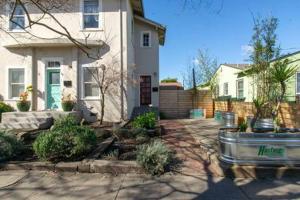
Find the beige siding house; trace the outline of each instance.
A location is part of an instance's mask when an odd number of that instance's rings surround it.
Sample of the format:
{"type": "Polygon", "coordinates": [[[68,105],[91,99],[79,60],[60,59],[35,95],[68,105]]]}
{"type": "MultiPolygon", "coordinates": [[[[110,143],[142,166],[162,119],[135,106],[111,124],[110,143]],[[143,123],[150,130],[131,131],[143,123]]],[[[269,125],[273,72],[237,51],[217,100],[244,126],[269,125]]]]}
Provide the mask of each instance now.
{"type": "MultiPolygon", "coordinates": [[[[112,121],[129,118],[134,107],[151,105],[155,107],[159,107],[159,46],[164,44],[166,30],[164,26],[145,18],[142,0],[75,0],[65,9],[57,10],[52,13],[70,33],[72,37],[88,46],[92,56],[93,52],[101,55],[101,59],[91,58],[70,40],[42,26],[34,25],[25,30],[9,21],[10,13],[9,6],[2,6],[1,11],[0,26],[7,32],[0,32],[0,64],[1,68],[0,79],[0,96],[3,101],[15,106],[21,92],[29,85],[33,85],[32,110],[61,110],[60,100],[63,94],[72,94],[77,100],[78,110],[83,111],[84,116],[89,119],[90,111],[100,113],[99,90],[96,86],[92,76],[88,72],[94,67],[100,64],[110,67],[110,63],[114,62],[120,71],[127,74],[120,73],[121,86],[117,86],[107,95],[105,111],[105,120],[112,121]]],[[[19,23],[25,26],[28,20],[21,7],[15,16],[19,23]]],[[[61,29],[52,17],[46,17],[41,20],[52,28],[61,29]]],[[[38,19],[42,14],[36,9],[28,7],[31,18],[38,19]]]]}
{"type": "Polygon", "coordinates": [[[243,77],[239,78],[237,74],[250,66],[247,64],[221,64],[215,74],[217,77],[217,83],[218,87],[217,96],[220,97],[224,97],[229,96],[233,98],[241,99],[245,99],[246,102],[252,102],[254,94],[253,93],[254,89],[253,89],[255,85],[250,77],[243,77]]]}

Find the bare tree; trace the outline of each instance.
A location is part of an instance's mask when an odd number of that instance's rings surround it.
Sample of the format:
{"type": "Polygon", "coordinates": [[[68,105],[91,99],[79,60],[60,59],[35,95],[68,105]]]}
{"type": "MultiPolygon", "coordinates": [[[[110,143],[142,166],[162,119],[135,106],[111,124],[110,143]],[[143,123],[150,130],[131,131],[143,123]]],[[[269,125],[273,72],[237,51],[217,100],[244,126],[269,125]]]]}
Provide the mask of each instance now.
{"type": "Polygon", "coordinates": [[[210,56],[208,50],[203,50],[199,49],[197,55],[187,67],[185,71],[184,73],[183,71],[183,78],[184,82],[188,89],[189,88],[193,88],[193,81],[195,81],[197,87],[198,86],[204,85],[209,83],[213,77],[218,67],[217,59],[210,56]],[[193,80],[193,68],[195,72],[195,80],[193,80]]]}

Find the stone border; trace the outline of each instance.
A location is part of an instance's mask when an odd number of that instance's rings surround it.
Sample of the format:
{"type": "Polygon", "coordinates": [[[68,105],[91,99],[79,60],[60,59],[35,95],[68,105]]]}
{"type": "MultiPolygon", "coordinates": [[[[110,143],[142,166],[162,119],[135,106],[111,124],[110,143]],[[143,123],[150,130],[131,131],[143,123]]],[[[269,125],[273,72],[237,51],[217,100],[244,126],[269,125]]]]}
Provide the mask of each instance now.
{"type": "Polygon", "coordinates": [[[31,170],[44,171],[65,172],[69,172],[90,173],[108,173],[116,175],[119,174],[135,173],[140,174],[145,174],[145,172],[142,167],[141,167],[134,161],[117,161],[95,160],[86,160],[79,162],[60,162],[56,164],[48,162],[16,162],[0,163],[0,170],[31,170]]]}

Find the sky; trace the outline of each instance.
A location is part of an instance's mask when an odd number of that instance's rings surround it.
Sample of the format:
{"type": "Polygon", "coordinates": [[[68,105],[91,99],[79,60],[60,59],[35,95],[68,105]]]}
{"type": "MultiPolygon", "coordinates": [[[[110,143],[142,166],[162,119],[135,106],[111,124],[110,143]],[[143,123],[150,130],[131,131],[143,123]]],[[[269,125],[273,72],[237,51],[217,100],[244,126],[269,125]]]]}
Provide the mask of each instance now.
{"type": "MultiPolygon", "coordinates": [[[[192,62],[197,54],[198,49],[208,50],[210,55],[217,58],[218,63],[247,63],[249,56],[249,45],[253,31],[253,16],[258,16],[262,18],[273,16],[279,19],[279,25],[277,30],[278,38],[278,42],[283,50],[283,54],[289,53],[300,50],[300,0],[201,0],[203,2],[207,2],[197,5],[184,7],[182,2],[185,0],[144,0],[144,4],[146,17],[167,26],[166,44],[160,48],[160,79],[168,77],[175,77],[181,80],[182,74],[189,63],[192,62]]],[[[188,0],[196,2],[200,0],[188,0]]]]}

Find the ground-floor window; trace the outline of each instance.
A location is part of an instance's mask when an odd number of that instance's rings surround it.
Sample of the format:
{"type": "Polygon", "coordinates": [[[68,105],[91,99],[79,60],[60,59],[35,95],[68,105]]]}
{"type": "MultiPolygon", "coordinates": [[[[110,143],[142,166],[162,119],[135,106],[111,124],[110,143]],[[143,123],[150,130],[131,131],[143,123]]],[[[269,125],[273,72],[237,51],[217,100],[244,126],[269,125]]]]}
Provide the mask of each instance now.
{"type": "Polygon", "coordinates": [[[24,68],[12,68],[10,69],[9,70],[9,98],[12,99],[19,98],[20,94],[25,91],[25,72],[24,68]]]}
{"type": "Polygon", "coordinates": [[[223,84],[223,95],[226,96],[229,94],[229,88],[228,90],[229,85],[228,87],[228,82],[227,82],[223,84]]]}
{"type": "Polygon", "coordinates": [[[99,70],[95,67],[84,67],[83,70],[83,94],[84,98],[98,98],[100,93],[99,88],[97,84],[97,82],[94,76],[93,75],[97,74],[97,70],[99,70]]]}
{"type": "Polygon", "coordinates": [[[296,93],[299,94],[300,94],[300,72],[297,72],[296,77],[296,93]]]}
{"type": "Polygon", "coordinates": [[[238,80],[237,81],[237,98],[241,99],[244,98],[244,80],[242,79],[238,80]]]}
{"type": "Polygon", "coordinates": [[[140,105],[150,105],[152,103],[151,98],[152,89],[151,84],[151,76],[140,76],[140,105]]]}

